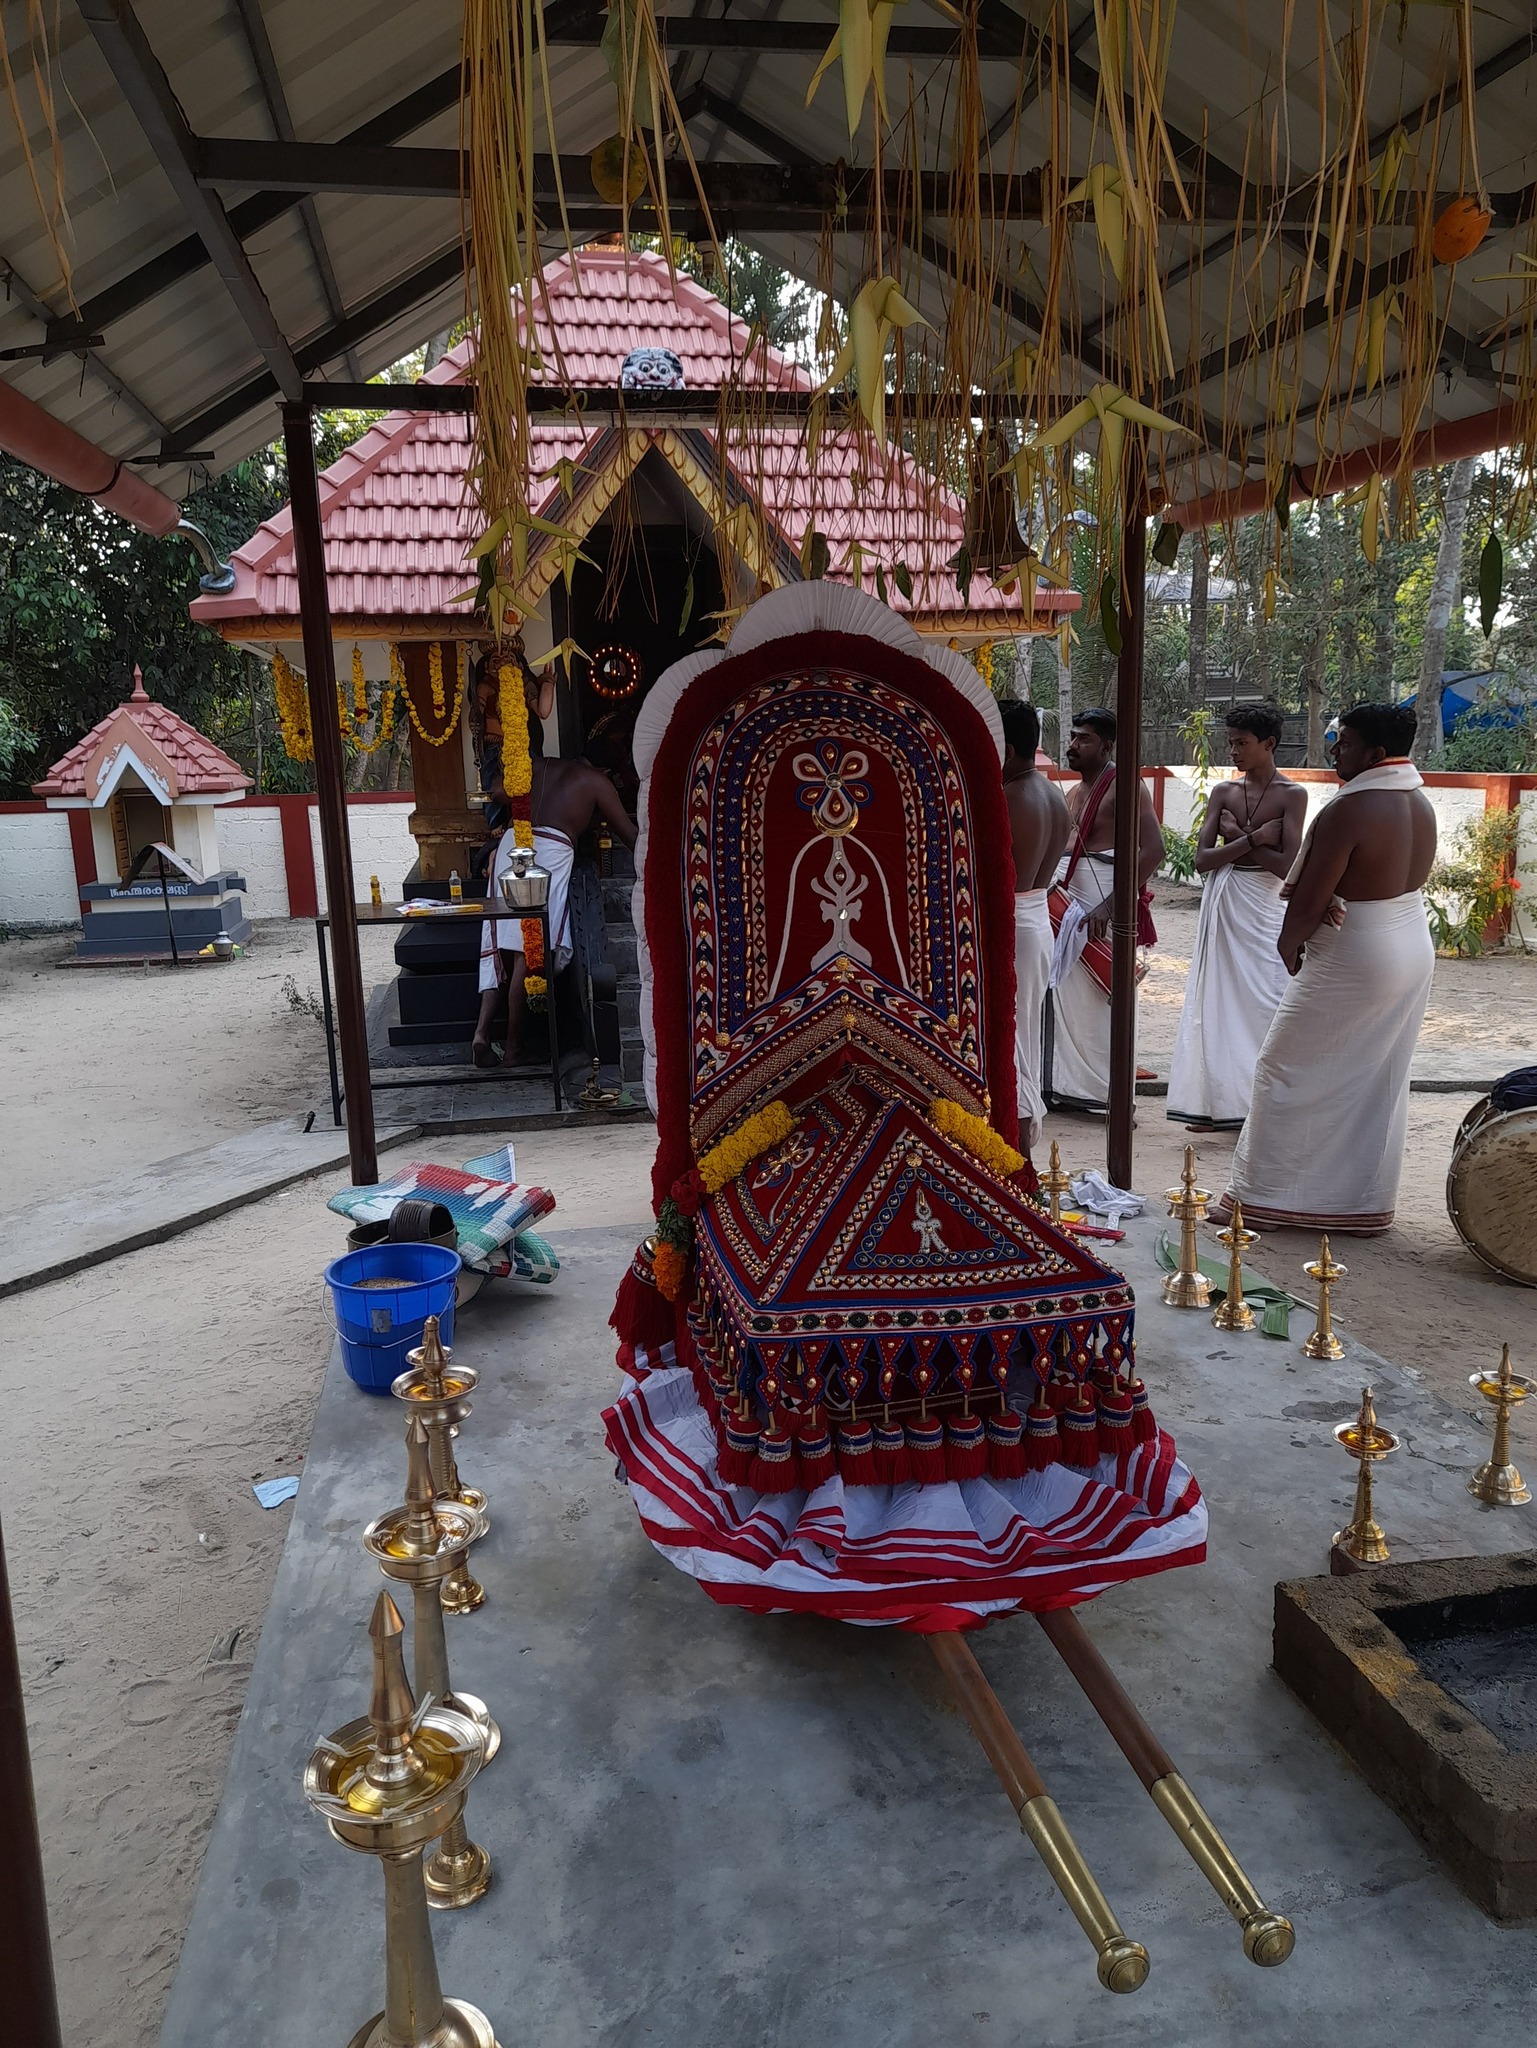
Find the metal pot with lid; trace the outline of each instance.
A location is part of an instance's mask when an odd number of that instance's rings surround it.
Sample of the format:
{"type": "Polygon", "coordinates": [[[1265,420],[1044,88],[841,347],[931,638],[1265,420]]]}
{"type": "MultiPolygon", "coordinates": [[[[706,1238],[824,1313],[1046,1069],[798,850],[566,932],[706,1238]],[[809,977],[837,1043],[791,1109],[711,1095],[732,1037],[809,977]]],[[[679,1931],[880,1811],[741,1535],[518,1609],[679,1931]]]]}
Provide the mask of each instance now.
{"type": "Polygon", "coordinates": [[[499,885],[504,901],[511,910],[522,912],[536,912],[544,910],[548,904],[551,877],[548,872],[539,866],[533,849],[517,845],[509,856],[509,871],[501,876],[499,885]]]}

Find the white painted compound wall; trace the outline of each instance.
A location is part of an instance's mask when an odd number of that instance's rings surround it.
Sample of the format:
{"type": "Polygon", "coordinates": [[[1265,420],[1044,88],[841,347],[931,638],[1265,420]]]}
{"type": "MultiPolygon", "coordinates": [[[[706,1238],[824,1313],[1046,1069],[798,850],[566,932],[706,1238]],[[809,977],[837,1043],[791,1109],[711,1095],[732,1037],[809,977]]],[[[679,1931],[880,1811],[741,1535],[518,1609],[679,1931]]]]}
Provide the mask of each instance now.
{"type": "MultiPolygon", "coordinates": [[[[398,803],[369,802],[348,804],[348,820],[355,902],[369,901],[370,876],[377,873],[385,900],[400,901],[404,878],[417,859],[417,848],[408,826],[415,799],[407,795],[398,803]]],[[[327,906],[318,809],[312,809],[309,817],[318,902],[323,911],[327,906]]]]}
{"type": "Polygon", "coordinates": [[[79,922],[80,910],[68,820],[63,812],[0,812],[0,927],[18,929],[55,927],[79,922]]]}

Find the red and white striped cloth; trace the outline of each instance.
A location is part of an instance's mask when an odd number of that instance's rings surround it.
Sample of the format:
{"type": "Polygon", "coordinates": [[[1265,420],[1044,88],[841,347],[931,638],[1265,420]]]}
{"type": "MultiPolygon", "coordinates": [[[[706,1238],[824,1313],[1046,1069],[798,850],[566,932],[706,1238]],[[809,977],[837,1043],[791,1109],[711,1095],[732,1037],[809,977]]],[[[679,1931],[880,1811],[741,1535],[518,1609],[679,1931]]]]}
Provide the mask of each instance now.
{"type": "Polygon", "coordinates": [[[845,1487],[835,1475],[815,1490],[768,1496],[723,1484],[717,1476],[715,1434],[687,1369],[665,1366],[629,1383],[603,1420],[647,1534],[659,1551],[718,1601],[758,1612],[809,1611],[851,1623],[902,1627],[922,1632],[955,1629],[1018,1610],[1044,1610],[1083,1602],[1117,1582],[1204,1560],[1208,1514],[1198,1487],[1166,1433],[1086,1471],[1058,1463],[1017,1480],[982,1479],[925,1485],[845,1487]]]}

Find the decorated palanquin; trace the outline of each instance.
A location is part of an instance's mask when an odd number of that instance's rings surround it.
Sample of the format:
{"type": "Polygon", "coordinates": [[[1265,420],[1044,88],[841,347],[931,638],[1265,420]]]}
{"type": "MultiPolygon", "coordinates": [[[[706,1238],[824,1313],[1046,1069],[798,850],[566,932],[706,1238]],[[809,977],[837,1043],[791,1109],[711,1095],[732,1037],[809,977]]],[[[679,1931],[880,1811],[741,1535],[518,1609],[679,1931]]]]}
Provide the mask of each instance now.
{"type": "Polygon", "coordinates": [[[1018,1608],[1051,1609],[1204,1554],[1205,1504],[1152,1413],[1135,1368],[1131,1288],[1037,1208],[1034,1172],[1018,1150],[1013,1048],[1013,874],[996,705],[974,670],[862,594],[816,582],[774,592],[747,611],[725,651],[694,654],[663,676],[642,709],[634,745],[641,786],[637,897],[649,1090],[657,1116],[656,1229],[639,1247],[613,1313],[627,1388],[605,1418],[610,1439],[652,1541],[717,1599],[759,1610],[808,1609],[849,1621],[945,1630],[1018,1608]]]}

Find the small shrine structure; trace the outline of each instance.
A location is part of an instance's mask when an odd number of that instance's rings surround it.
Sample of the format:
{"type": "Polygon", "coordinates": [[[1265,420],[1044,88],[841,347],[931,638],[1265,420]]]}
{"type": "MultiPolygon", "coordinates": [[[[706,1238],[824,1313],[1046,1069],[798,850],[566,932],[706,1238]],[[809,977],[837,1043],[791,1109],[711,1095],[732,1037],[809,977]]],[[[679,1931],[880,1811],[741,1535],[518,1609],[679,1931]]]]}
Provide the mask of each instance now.
{"type": "MultiPolygon", "coordinates": [[[[539,351],[573,390],[625,390],[634,419],[542,418],[531,427],[532,467],[545,486],[533,509],[577,546],[537,536],[520,589],[525,653],[535,668],[565,650],[545,752],[587,755],[633,797],[629,742],[637,711],[658,674],[721,631],[724,616],[763,590],[803,578],[809,529],[826,542],[826,576],[880,594],[921,633],[963,648],[1053,630],[1081,603],[1075,591],[999,589],[981,568],[962,590],[952,565],[967,535],[963,500],[896,448],[875,475],[868,439],[843,427],[825,434],[814,486],[807,472],[804,423],[754,420],[731,429],[647,420],[647,391],[752,388],[811,393],[811,373],[761,340],[715,295],[653,253],[598,243],[547,264],[540,285],[539,351]]],[[[346,718],[392,677],[409,721],[420,893],[467,871],[470,850],[484,835],[475,737],[459,691],[491,637],[472,609],[478,512],[470,484],[471,426],[463,412],[389,412],[320,476],[320,508],[339,693],[346,718]]],[[[195,599],[192,615],[277,665],[280,686],[304,664],[291,508],[284,508],[231,556],[233,587],[195,599]]],[[[431,387],[474,377],[475,339],[468,337],[421,381],[431,387]]]]}
{"type": "Polygon", "coordinates": [[[76,957],[84,961],[171,958],[166,907],[181,957],[195,956],[222,931],[241,944],[252,932],[244,902],[245,878],[221,865],[218,847],[218,808],[242,800],[252,783],[238,764],[168,706],[150,698],[136,665],[132,693],[50,768],[32,790],[52,809],[83,813],[98,881],[79,885],[83,930],[76,957]],[[142,854],[157,843],[172,851],[176,871],[163,883],[154,871],[131,879],[142,854]]]}

